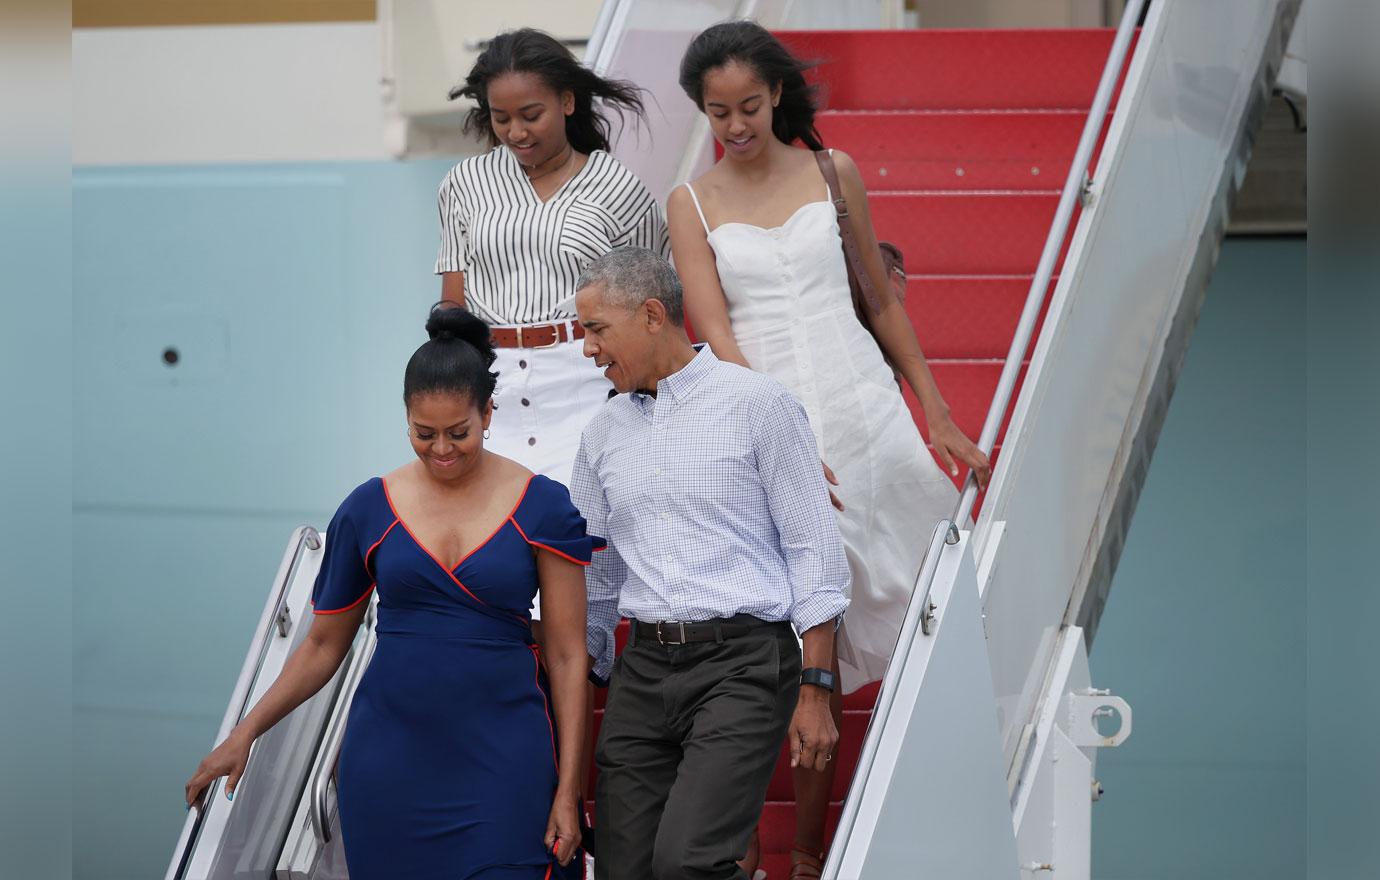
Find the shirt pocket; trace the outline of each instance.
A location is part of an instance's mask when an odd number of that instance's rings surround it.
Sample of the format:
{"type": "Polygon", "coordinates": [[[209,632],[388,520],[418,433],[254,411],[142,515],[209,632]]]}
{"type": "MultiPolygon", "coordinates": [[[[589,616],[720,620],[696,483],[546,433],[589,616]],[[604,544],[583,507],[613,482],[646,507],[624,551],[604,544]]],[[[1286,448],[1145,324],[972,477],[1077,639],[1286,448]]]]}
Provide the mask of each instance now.
{"type": "Polygon", "coordinates": [[[558,247],[563,255],[575,258],[581,269],[612,249],[612,217],[599,206],[577,198],[566,212],[559,233],[558,247]]]}

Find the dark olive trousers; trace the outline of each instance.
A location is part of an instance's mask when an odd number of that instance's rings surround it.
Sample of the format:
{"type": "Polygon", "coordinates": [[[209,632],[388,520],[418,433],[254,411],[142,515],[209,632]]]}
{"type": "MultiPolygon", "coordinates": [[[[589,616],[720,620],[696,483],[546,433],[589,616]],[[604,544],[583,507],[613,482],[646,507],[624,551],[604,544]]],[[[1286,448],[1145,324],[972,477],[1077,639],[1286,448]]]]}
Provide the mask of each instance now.
{"type": "Polygon", "coordinates": [[[595,880],[744,880],[736,862],[743,857],[760,814],[772,773],[797,701],[801,660],[799,645],[787,624],[763,626],[752,633],[723,641],[664,646],[650,639],[630,643],[615,665],[595,756],[599,773],[596,787],[595,880]]]}

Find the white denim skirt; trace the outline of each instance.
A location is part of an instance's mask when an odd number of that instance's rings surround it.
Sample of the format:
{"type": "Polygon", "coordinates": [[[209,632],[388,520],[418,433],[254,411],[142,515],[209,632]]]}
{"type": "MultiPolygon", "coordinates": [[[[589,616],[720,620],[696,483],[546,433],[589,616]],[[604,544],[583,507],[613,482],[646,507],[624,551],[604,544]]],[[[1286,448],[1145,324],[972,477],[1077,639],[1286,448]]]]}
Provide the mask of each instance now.
{"type": "MultiPolygon", "coordinates": [[[[494,368],[499,374],[493,399],[495,407],[486,447],[568,487],[583,428],[609,399],[614,388],[590,358],[583,357],[583,340],[574,340],[546,348],[498,348],[494,368]]],[[[540,619],[539,603],[534,603],[533,618],[540,619]]]]}

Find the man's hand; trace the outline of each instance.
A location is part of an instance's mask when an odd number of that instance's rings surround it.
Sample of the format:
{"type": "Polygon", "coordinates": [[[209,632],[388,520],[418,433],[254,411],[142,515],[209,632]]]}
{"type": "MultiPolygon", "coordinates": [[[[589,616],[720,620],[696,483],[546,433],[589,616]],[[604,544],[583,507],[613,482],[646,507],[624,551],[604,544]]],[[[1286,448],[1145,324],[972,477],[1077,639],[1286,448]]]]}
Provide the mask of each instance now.
{"type": "Polygon", "coordinates": [[[822,772],[832,758],[839,736],[830,711],[828,691],[814,685],[801,685],[799,698],[789,728],[791,767],[803,767],[822,772]]]}

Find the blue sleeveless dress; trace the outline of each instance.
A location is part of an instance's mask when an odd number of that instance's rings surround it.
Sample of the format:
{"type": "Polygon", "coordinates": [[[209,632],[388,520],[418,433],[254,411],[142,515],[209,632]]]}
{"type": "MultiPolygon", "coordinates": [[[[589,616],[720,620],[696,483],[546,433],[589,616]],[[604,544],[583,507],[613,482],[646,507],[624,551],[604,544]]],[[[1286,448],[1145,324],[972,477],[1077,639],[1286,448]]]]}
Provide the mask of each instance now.
{"type": "Polygon", "coordinates": [[[382,478],[373,478],[350,493],[331,521],[313,600],[316,614],[338,613],[360,605],[378,588],[377,646],[350,706],[338,768],[339,806],[343,842],[351,880],[540,880],[583,876],[581,855],[562,870],[542,842],[557,783],[557,744],[548,686],[530,628],[529,609],[538,586],[535,552],[545,550],[584,566],[605,542],[588,534],[563,485],[539,475],[531,478],[514,510],[482,545],[451,566],[422,546],[395,511],[382,478]]]}

